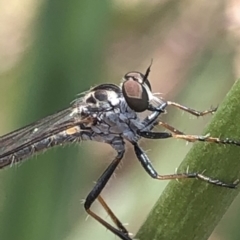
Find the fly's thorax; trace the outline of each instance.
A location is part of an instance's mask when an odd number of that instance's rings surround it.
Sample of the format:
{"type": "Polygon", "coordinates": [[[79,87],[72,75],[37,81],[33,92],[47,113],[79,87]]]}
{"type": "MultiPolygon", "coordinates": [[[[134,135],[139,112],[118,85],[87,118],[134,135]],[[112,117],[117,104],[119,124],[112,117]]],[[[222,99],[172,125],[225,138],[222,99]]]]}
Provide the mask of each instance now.
{"type": "Polygon", "coordinates": [[[139,137],[136,131],[144,127],[141,120],[136,112],[131,109],[128,105],[123,97],[119,97],[119,102],[117,106],[112,106],[111,110],[103,111],[95,114],[97,119],[95,124],[91,127],[92,131],[100,136],[109,140],[109,136],[118,136],[129,141],[134,142],[138,141],[139,137]]]}
{"type": "Polygon", "coordinates": [[[118,105],[119,103],[119,98],[121,94],[120,88],[117,86],[113,84],[102,84],[90,89],[83,97],[77,99],[72,103],[72,107],[76,109],[75,112],[77,114],[85,116],[85,115],[95,113],[111,110],[113,107],[118,105]]]}

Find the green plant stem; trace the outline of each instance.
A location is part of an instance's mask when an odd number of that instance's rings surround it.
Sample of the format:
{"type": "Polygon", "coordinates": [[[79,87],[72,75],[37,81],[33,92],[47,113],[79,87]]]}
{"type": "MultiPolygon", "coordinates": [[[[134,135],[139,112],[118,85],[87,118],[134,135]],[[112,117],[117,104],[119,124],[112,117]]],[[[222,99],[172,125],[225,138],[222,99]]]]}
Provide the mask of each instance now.
{"type": "MultiPolygon", "coordinates": [[[[202,240],[207,239],[223,216],[230,205],[239,192],[239,189],[228,189],[215,186],[199,180],[189,179],[176,181],[170,181],[166,188],[137,234],[136,239],[145,240],[202,240]]],[[[189,172],[204,172],[204,175],[219,179],[226,182],[233,182],[240,177],[239,171],[240,167],[240,147],[234,146],[198,142],[194,145],[178,169],[178,172],[185,172],[189,166],[189,172]]],[[[214,116],[213,119],[203,134],[210,133],[211,136],[223,138],[228,138],[240,141],[240,81],[238,80],[228,94],[214,116]]]]}

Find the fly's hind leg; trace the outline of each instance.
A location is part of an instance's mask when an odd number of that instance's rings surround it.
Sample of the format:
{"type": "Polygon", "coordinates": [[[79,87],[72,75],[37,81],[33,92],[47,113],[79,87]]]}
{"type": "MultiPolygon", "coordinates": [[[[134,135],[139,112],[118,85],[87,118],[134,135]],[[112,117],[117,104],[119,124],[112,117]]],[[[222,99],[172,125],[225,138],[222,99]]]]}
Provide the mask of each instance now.
{"type": "Polygon", "coordinates": [[[107,212],[111,219],[115,224],[120,231],[126,234],[128,234],[128,232],[121,222],[116,216],[110,208],[105,201],[101,196],[100,194],[97,199],[98,199],[99,202],[102,206],[106,212],[107,212]]]}
{"type": "Polygon", "coordinates": [[[100,177],[92,190],[88,195],[84,204],[84,207],[87,213],[104,226],[113,233],[123,240],[132,240],[130,237],[128,232],[121,222],[118,219],[107,205],[103,199],[100,195],[101,192],[107,183],[119,164],[124,155],[124,151],[120,151],[116,157],[100,177]],[[98,199],[98,200],[103,207],[109,214],[114,223],[116,224],[117,228],[113,226],[107,222],[91,210],[91,206],[96,199],[98,199]]]}

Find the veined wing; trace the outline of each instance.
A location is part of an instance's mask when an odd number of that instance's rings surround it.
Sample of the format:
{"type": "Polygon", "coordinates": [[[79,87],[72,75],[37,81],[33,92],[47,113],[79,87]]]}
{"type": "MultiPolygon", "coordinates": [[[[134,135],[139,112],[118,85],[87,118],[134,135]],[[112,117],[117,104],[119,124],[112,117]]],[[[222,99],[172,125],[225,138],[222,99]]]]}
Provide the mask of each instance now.
{"type": "Polygon", "coordinates": [[[0,138],[0,159],[21,149],[27,146],[31,145],[44,139],[60,132],[68,129],[79,124],[84,120],[80,117],[80,113],[76,116],[73,114],[76,109],[74,106],[69,108],[65,109],[31,124],[5,135],[0,138]]]}

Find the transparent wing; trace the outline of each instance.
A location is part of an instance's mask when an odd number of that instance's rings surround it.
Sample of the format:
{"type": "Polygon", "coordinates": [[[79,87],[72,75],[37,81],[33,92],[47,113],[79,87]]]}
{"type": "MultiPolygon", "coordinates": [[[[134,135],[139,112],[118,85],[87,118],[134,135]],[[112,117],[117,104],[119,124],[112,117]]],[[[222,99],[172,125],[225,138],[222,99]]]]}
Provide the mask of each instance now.
{"type": "Polygon", "coordinates": [[[80,117],[76,118],[71,115],[75,108],[70,107],[40,120],[29,125],[12,132],[1,137],[0,138],[0,158],[12,153],[27,146],[37,142],[54,134],[58,133],[74,126],[77,124],[80,124],[81,120],[80,117]]]}

